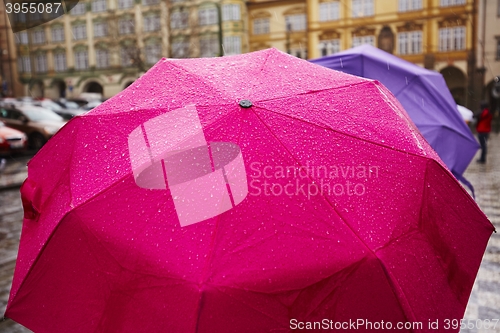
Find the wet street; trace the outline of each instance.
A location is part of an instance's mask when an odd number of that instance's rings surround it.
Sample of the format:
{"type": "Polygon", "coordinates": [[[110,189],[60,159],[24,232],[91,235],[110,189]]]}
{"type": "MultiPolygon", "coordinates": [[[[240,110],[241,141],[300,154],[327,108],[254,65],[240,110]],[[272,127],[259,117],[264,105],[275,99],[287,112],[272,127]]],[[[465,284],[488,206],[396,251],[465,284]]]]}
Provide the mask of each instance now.
{"type": "MultiPolygon", "coordinates": [[[[474,160],[465,174],[466,178],[474,185],[478,204],[496,227],[499,233],[493,234],[489,242],[468,306],[465,316],[470,322],[478,323],[490,320],[500,319],[500,135],[494,133],[490,138],[488,161],[486,165],[477,164],[474,160]]],[[[8,298],[22,224],[22,206],[18,188],[0,190],[0,317],[4,312],[8,298]]],[[[0,321],[0,332],[6,333],[23,332],[32,332],[10,320],[0,321]]],[[[460,332],[469,333],[500,332],[500,321],[495,329],[465,329],[460,332]]]]}

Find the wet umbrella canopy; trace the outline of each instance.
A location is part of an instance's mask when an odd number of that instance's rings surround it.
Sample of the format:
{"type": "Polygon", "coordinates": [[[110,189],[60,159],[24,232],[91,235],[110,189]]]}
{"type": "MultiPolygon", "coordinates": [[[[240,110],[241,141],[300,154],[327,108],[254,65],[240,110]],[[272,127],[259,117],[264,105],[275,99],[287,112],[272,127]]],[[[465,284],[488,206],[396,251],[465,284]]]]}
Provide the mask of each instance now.
{"type": "MultiPolygon", "coordinates": [[[[479,147],[479,145],[457,111],[457,107],[443,77],[440,73],[425,69],[370,45],[366,44],[328,56],[312,60],[313,63],[344,72],[380,81],[393,93],[426,139],[453,173],[460,179],[479,147]]],[[[461,180],[468,184],[467,180],[461,180]]]]}
{"type": "Polygon", "coordinates": [[[284,332],[327,319],[327,326],[356,319],[358,332],[369,330],[368,323],[422,322],[426,332],[428,320],[461,319],[489,236],[494,228],[419,133],[397,100],[380,83],[329,70],[272,49],[248,54],[221,58],[177,60],[162,60],[128,88],[85,115],[74,118],[50,140],[29,163],[29,176],[22,188],[25,217],[17,264],[6,315],[36,332],[284,332]]]}

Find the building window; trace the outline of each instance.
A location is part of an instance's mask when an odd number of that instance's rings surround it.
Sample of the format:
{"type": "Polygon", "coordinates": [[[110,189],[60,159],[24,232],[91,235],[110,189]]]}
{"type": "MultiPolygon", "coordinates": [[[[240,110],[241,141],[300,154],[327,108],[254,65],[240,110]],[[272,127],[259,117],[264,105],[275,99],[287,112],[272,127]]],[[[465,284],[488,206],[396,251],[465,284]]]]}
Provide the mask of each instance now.
{"type": "Polygon", "coordinates": [[[353,47],[356,47],[364,44],[368,44],[374,46],[375,46],[375,36],[371,35],[369,36],[357,36],[353,37],[353,47]]]}
{"type": "Polygon", "coordinates": [[[18,61],[18,71],[22,73],[27,73],[31,72],[31,61],[29,56],[21,56],[18,61]]]}
{"type": "Polygon", "coordinates": [[[82,2],[79,2],[78,4],[73,7],[71,11],[70,10],[71,15],[82,15],[86,13],[86,3],[82,2]]]}
{"type": "Polygon", "coordinates": [[[217,9],[212,7],[207,7],[209,8],[201,8],[198,13],[198,22],[200,26],[207,25],[214,25],[218,23],[218,17],[217,9]]]}
{"type": "Polygon", "coordinates": [[[188,27],[189,23],[189,12],[185,11],[176,11],[171,14],[171,18],[170,25],[171,29],[183,29],[188,27]]]}
{"type": "Polygon", "coordinates": [[[61,52],[62,53],[58,53],[54,54],[54,70],[57,72],[61,72],[66,71],[67,67],[66,56],[66,54],[61,52]]]}
{"type": "Polygon", "coordinates": [[[158,61],[161,57],[161,45],[159,44],[149,44],[145,46],[145,59],[147,64],[151,65],[157,63],[158,61]]]}
{"type": "Polygon", "coordinates": [[[296,15],[289,15],[285,16],[285,19],[287,28],[287,30],[289,26],[290,31],[304,31],[306,28],[306,15],[304,14],[298,14],[296,15]]]}
{"type": "Polygon", "coordinates": [[[270,19],[268,18],[260,18],[258,19],[254,19],[253,22],[253,34],[255,35],[268,34],[270,31],[270,19]]]}
{"type": "Polygon", "coordinates": [[[319,7],[320,15],[319,14],[321,23],[322,22],[339,20],[340,18],[340,4],[337,0],[333,2],[326,2],[320,3],[319,7]]]}
{"type": "Polygon", "coordinates": [[[38,73],[43,73],[47,72],[47,58],[46,54],[39,54],[35,56],[35,71],[38,73]]]}
{"type": "Polygon", "coordinates": [[[159,0],[144,0],[142,1],[143,5],[155,5],[159,3],[159,0]]]}
{"type": "Polygon", "coordinates": [[[106,22],[98,22],[94,23],[94,37],[103,37],[107,35],[108,30],[108,26],[106,22]]]}
{"type": "Polygon", "coordinates": [[[65,39],[64,33],[64,29],[62,26],[59,26],[52,28],[52,42],[63,42],[65,39]]]}
{"type": "Polygon", "coordinates": [[[307,59],[307,50],[306,50],[301,47],[299,48],[293,48],[290,50],[290,54],[298,58],[305,59],[307,59]]]}
{"type": "Polygon", "coordinates": [[[73,29],[73,36],[75,40],[77,40],[86,39],[87,37],[86,25],[84,24],[81,24],[73,26],[72,31],[73,29]]]}
{"type": "Polygon", "coordinates": [[[403,12],[410,11],[418,10],[422,9],[422,0],[399,0],[399,12],[403,12]]]}
{"type": "Polygon", "coordinates": [[[126,19],[122,19],[118,21],[119,34],[123,35],[126,34],[132,34],[135,32],[134,21],[132,18],[128,18],[126,19]]]}
{"type": "Polygon", "coordinates": [[[239,36],[225,36],[223,42],[224,55],[230,55],[241,54],[241,37],[239,36]]]}
{"type": "Polygon", "coordinates": [[[222,6],[223,21],[239,21],[241,18],[240,9],[240,5],[238,4],[227,4],[222,6]]]}
{"type": "Polygon", "coordinates": [[[27,44],[29,43],[28,39],[28,35],[27,31],[23,31],[15,34],[16,38],[16,44],[27,44]]]}
{"type": "Polygon", "coordinates": [[[173,58],[187,58],[189,55],[189,47],[190,45],[188,41],[176,41],[172,43],[172,54],[173,58]]]}
{"type": "Polygon", "coordinates": [[[110,59],[108,50],[104,49],[97,49],[96,52],[96,67],[100,69],[109,67],[110,59]]]}
{"type": "Polygon", "coordinates": [[[132,8],[134,4],[134,0],[118,0],[118,9],[123,9],[132,8]]]}
{"type": "Polygon", "coordinates": [[[374,0],[352,0],[352,17],[357,18],[357,17],[372,16],[374,15],[374,0]]]}
{"type": "Polygon", "coordinates": [[[154,14],[156,15],[149,15],[144,17],[144,31],[148,32],[149,31],[156,31],[160,29],[160,18],[158,14],[154,14]]]}
{"type": "Polygon", "coordinates": [[[132,66],[134,63],[134,56],[135,58],[137,52],[135,47],[122,47],[120,51],[121,64],[124,67],[132,66]]]}
{"type": "Polygon", "coordinates": [[[78,70],[84,70],[88,69],[88,53],[85,49],[84,51],[79,51],[75,53],[75,68],[78,70]]]}
{"type": "Polygon", "coordinates": [[[155,15],[150,15],[144,16],[144,30],[145,32],[158,31],[160,28],[160,18],[159,14],[153,14],[155,15]]]}
{"type": "Polygon", "coordinates": [[[91,8],[92,12],[102,12],[106,10],[106,0],[93,0],[91,4],[91,8]]]}
{"type": "Polygon", "coordinates": [[[465,50],[465,27],[459,26],[460,27],[444,28],[439,29],[439,51],[443,52],[457,50],[465,50]]]}
{"type": "Polygon", "coordinates": [[[330,40],[320,40],[319,47],[321,56],[325,56],[339,52],[340,52],[340,39],[334,39],[330,40]]]}
{"type": "Polygon", "coordinates": [[[217,36],[213,35],[206,35],[200,37],[200,57],[215,57],[219,55],[219,41],[217,36]]]}
{"type": "Polygon", "coordinates": [[[402,32],[398,33],[398,51],[400,55],[413,54],[418,54],[422,53],[422,31],[412,31],[410,32],[402,32]]]}
{"type": "Polygon", "coordinates": [[[32,33],[32,40],[34,44],[41,44],[45,43],[45,31],[43,30],[37,30],[32,33]]]}
{"type": "Polygon", "coordinates": [[[440,6],[443,7],[451,6],[464,5],[466,2],[466,0],[440,0],[440,6]]]}

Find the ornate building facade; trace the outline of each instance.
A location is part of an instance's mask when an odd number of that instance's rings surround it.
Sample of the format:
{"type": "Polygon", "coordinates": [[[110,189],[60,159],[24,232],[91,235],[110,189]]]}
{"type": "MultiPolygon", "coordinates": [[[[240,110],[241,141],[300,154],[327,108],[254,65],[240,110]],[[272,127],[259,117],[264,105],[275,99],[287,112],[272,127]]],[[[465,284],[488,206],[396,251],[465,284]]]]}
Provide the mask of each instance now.
{"type": "Polygon", "coordinates": [[[248,4],[250,23],[250,50],[256,50],[268,47],[275,47],[302,58],[316,58],[344,50],[365,43],[371,44],[409,61],[430,69],[440,71],[445,78],[452,94],[458,103],[471,105],[477,102],[474,83],[476,76],[475,66],[477,39],[477,1],[472,0],[280,0],[250,0],[248,4]]]}
{"type": "Polygon", "coordinates": [[[129,85],[162,57],[182,58],[193,57],[207,57],[248,52],[246,9],[243,1],[234,0],[230,2],[193,0],[187,1],[137,0],[93,0],[79,2],[69,13],[44,24],[15,34],[18,58],[17,65],[21,81],[25,87],[25,95],[54,98],[78,96],[82,92],[100,93],[105,97],[111,97],[129,85]]]}

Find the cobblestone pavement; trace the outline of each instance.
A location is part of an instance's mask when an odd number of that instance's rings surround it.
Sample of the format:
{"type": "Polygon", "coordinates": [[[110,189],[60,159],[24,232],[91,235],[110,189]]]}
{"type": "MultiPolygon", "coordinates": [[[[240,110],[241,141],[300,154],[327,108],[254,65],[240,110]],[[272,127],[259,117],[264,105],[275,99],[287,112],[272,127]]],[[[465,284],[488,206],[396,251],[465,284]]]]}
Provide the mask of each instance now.
{"type": "Polygon", "coordinates": [[[496,319],[500,320],[500,135],[492,133],[488,145],[488,150],[487,163],[484,165],[472,161],[464,176],[474,185],[476,196],[476,201],[483,211],[494,225],[497,230],[491,237],[484,255],[467,308],[464,319],[469,319],[470,327],[474,326],[474,328],[461,330],[462,333],[481,333],[500,332],[500,321],[496,324],[496,329],[485,329],[486,320],[496,319]]]}
{"type": "Polygon", "coordinates": [[[0,160],[3,159],[7,162],[4,169],[0,173],[0,188],[11,187],[15,187],[22,183],[27,176],[27,168],[26,164],[32,156],[32,154],[27,154],[22,156],[10,157],[0,157],[0,160]]]}
{"type": "MultiPolygon", "coordinates": [[[[472,162],[464,176],[474,185],[478,204],[498,230],[498,234],[493,234],[488,244],[469,302],[465,315],[465,319],[470,319],[469,325],[485,324],[485,320],[500,319],[500,135],[492,133],[488,145],[489,151],[487,164],[483,165],[472,162]]],[[[22,206],[18,188],[4,190],[0,190],[0,317],[4,312],[8,298],[22,224],[22,206]]],[[[0,322],[0,333],[27,333],[31,331],[10,320],[0,322]]],[[[495,329],[474,328],[461,330],[461,333],[483,333],[500,332],[500,322],[495,329]]],[[[17,164],[21,173],[24,168],[17,164]]]]}

